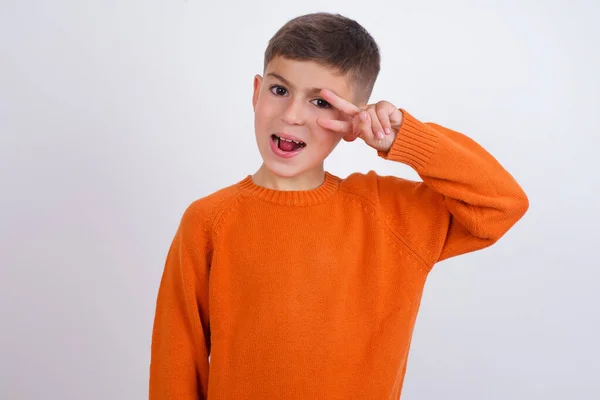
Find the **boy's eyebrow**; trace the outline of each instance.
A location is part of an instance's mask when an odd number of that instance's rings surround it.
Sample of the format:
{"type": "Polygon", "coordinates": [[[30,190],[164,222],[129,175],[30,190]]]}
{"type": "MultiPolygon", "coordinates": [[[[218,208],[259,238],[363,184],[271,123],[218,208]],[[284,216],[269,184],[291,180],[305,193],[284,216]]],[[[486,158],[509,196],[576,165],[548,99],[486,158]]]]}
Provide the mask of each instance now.
{"type": "MultiPolygon", "coordinates": [[[[280,80],[285,84],[295,90],[295,86],[279,74],[272,72],[271,72],[267,74],[267,76],[271,76],[276,78],[280,80]]],[[[309,89],[306,91],[310,94],[316,93],[318,94],[323,89],[314,87],[314,88],[309,89]]]]}

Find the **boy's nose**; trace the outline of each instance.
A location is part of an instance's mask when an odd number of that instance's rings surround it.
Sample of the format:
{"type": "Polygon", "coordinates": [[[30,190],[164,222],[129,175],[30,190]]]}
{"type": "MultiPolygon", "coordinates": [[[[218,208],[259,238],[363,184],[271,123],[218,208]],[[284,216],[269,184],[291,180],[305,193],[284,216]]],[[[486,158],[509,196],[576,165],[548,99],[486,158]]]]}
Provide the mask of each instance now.
{"type": "Polygon", "coordinates": [[[287,107],[284,112],[282,119],[284,123],[291,125],[303,125],[305,117],[304,116],[304,110],[302,104],[298,101],[290,101],[287,107]]]}

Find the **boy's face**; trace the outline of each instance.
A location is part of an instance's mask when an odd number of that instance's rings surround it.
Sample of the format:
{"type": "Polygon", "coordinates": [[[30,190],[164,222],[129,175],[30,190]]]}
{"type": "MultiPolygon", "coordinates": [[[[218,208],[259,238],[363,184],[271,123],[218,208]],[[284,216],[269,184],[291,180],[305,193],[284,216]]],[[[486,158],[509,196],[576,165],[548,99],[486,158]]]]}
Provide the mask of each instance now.
{"type": "Polygon", "coordinates": [[[319,91],[323,88],[330,90],[348,101],[354,101],[353,92],[348,78],[337,74],[333,71],[314,62],[292,60],[276,56],[267,66],[264,77],[256,75],[254,81],[253,105],[255,114],[255,131],[257,144],[265,166],[277,176],[290,177],[323,169],[323,161],[333,150],[342,138],[340,134],[325,129],[317,124],[317,118],[346,120],[346,116],[321,98],[319,91]],[[304,142],[299,145],[278,139],[277,136],[304,142]]]}

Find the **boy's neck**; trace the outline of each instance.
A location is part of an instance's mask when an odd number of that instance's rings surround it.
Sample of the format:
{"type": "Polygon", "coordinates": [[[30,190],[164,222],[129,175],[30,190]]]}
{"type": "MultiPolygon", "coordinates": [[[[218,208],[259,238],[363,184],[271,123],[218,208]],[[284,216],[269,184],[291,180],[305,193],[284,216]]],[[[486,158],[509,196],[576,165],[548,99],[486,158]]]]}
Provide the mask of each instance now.
{"type": "Polygon", "coordinates": [[[252,180],[256,185],[270,189],[284,191],[312,190],[322,185],[325,179],[325,172],[323,166],[302,173],[291,177],[285,177],[279,176],[274,173],[263,164],[261,166],[253,176],[252,174],[252,180]]]}

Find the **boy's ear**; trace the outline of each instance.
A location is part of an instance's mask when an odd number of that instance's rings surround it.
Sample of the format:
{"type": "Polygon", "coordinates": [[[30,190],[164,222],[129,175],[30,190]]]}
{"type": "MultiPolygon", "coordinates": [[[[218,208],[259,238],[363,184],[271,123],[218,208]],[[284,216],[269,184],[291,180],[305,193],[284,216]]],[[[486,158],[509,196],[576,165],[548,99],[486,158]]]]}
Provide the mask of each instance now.
{"type": "Polygon", "coordinates": [[[358,107],[362,109],[367,107],[368,105],[368,100],[370,99],[364,99],[364,97],[355,98],[355,102],[354,104],[358,107]]]}
{"type": "Polygon", "coordinates": [[[262,84],[262,78],[261,76],[257,74],[254,78],[254,87],[252,103],[253,105],[253,109],[255,110],[259,95],[261,86],[262,84]]]}

